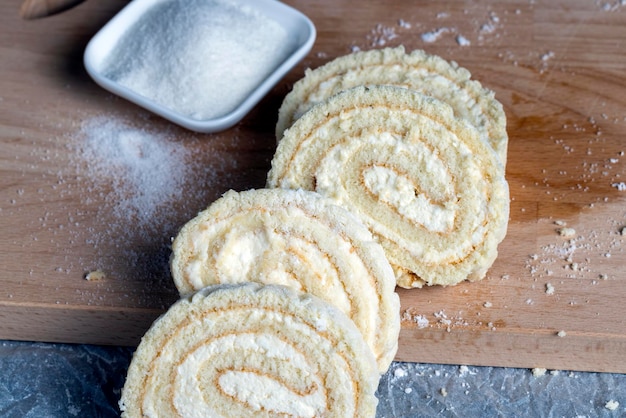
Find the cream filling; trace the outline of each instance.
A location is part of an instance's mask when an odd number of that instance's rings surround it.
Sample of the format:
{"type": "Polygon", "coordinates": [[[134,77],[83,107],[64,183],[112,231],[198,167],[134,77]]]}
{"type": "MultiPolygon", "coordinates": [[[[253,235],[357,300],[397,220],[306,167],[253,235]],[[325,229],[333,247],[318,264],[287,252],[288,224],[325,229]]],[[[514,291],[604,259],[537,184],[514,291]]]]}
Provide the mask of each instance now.
{"type": "MultiPolygon", "coordinates": [[[[221,374],[217,383],[222,391],[242,403],[246,404],[253,410],[267,409],[274,412],[294,415],[300,417],[312,417],[320,414],[327,407],[322,383],[308,371],[310,367],[303,355],[290,345],[273,335],[244,333],[228,335],[201,346],[187,356],[184,362],[177,367],[174,392],[174,406],[181,416],[192,418],[210,416],[216,416],[217,412],[206,403],[199,376],[205,367],[219,367],[220,357],[227,356],[231,347],[254,352],[258,352],[269,358],[276,358],[289,363],[289,366],[307,374],[315,383],[316,390],[306,396],[300,396],[290,388],[271,376],[271,372],[265,375],[248,372],[229,370],[221,374]]],[[[257,366],[262,369],[263,364],[257,366]]]]}
{"type": "Polygon", "coordinates": [[[351,140],[333,146],[325,155],[315,173],[317,191],[336,200],[345,207],[355,212],[375,233],[387,238],[406,250],[426,264],[439,264],[463,258],[472,247],[480,243],[486,231],[481,222],[486,218],[486,203],[483,189],[484,181],[478,162],[473,160],[469,148],[455,137],[453,133],[447,132],[448,138],[439,138],[443,142],[447,141],[452,145],[448,147],[458,154],[464,166],[462,173],[476,189],[475,193],[465,193],[465,207],[474,207],[475,212],[470,215],[474,220],[465,234],[457,234],[461,239],[450,243],[443,248],[438,248],[430,242],[409,240],[407,234],[397,233],[371,217],[371,209],[360,208],[353,203],[346,187],[342,182],[340,173],[350,166],[352,161],[359,158],[360,147],[370,144],[393,149],[394,153],[406,152],[417,160],[420,158],[426,160],[426,172],[418,185],[424,190],[422,198],[414,193],[416,189],[409,179],[381,166],[374,166],[365,170],[366,186],[386,204],[391,204],[403,215],[413,220],[434,233],[450,230],[456,216],[465,216],[456,202],[453,180],[441,161],[421,142],[407,142],[402,137],[383,132],[379,134],[351,140]],[[444,207],[436,205],[428,200],[429,189],[439,190],[439,195],[446,196],[444,207]],[[388,186],[392,186],[391,190],[384,190],[388,186]]]}
{"type": "Polygon", "coordinates": [[[319,415],[319,411],[323,410],[325,406],[323,395],[319,389],[310,395],[301,396],[285,387],[275,379],[249,372],[230,371],[222,375],[219,379],[219,384],[224,392],[231,396],[248,404],[254,410],[264,410],[296,417],[314,417],[319,415]]]}
{"type": "MultiPolygon", "coordinates": [[[[381,201],[393,206],[403,216],[433,232],[446,232],[452,228],[456,213],[456,208],[453,204],[440,205],[432,203],[425,193],[417,193],[414,183],[408,178],[386,167],[375,165],[364,170],[363,175],[366,187],[381,201]]],[[[444,175],[435,178],[445,179],[444,175]]],[[[439,176],[435,172],[432,176],[439,176]]]]}

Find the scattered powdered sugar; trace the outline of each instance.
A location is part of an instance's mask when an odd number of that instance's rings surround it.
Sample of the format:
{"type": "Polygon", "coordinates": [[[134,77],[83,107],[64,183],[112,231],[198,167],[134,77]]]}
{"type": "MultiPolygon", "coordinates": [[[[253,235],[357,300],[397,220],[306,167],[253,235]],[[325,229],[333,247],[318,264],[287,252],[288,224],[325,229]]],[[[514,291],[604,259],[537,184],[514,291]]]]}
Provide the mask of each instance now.
{"type": "MultiPolygon", "coordinates": [[[[563,220],[551,221],[552,224],[559,226],[553,235],[545,235],[546,241],[539,248],[538,253],[528,256],[525,265],[534,281],[547,278],[553,281],[559,279],[573,279],[582,280],[593,285],[598,284],[598,279],[607,280],[611,278],[606,273],[606,260],[611,258],[615,255],[621,256],[624,252],[621,228],[623,228],[624,220],[611,217],[595,216],[593,212],[593,205],[589,205],[588,209],[582,212],[575,228],[571,226],[564,226],[568,223],[563,220]]],[[[622,215],[626,218],[626,212],[622,215]]]]}
{"type": "Polygon", "coordinates": [[[429,321],[425,316],[421,315],[418,315],[414,318],[417,325],[419,329],[428,327],[429,323],[429,321]]]}
{"type": "MultiPolygon", "coordinates": [[[[71,254],[73,261],[67,269],[67,273],[78,268],[87,280],[93,279],[93,272],[100,272],[105,279],[94,282],[105,282],[111,279],[139,280],[146,285],[146,296],[155,286],[155,279],[170,287],[168,264],[170,239],[180,227],[219,194],[215,189],[223,182],[229,181],[231,175],[223,175],[229,162],[215,152],[209,165],[193,151],[201,148],[199,138],[188,132],[182,132],[172,125],[163,125],[139,118],[129,118],[113,115],[102,115],[88,118],[66,136],[69,165],[59,172],[60,180],[68,187],[72,184],[69,180],[74,177],[77,183],[62,193],[80,202],[80,208],[71,209],[66,215],[68,219],[66,229],[74,246],[81,243],[85,248],[83,255],[71,254]]],[[[146,299],[145,304],[151,304],[155,301],[146,299]]],[[[40,223],[45,227],[45,216],[40,223]]]]}
{"type": "MultiPolygon", "coordinates": [[[[469,46],[473,43],[468,36],[461,34],[458,28],[454,26],[440,26],[425,32],[421,33],[420,38],[425,43],[433,43],[439,41],[445,34],[454,34],[454,39],[459,46],[469,46]]],[[[475,31],[476,33],[475,39],[480,43],[484,42],[488,36],[494,35],[500,23],[500,19],[494,11],[490,12],[486,22],[478,25],[475,31]]],[[[442,20],[450,18],[450,14],[445,12],[437,13],[436,20],[442,20]]]]}
{"type": "Polygon", "coordinates": [[[82,166],[81,171],[92,182],[95,189],[110,187],[107,200],[112,204],[113,213],[116,219],[134,219],[141,228],[155,222],[155,214],[165,206],[182,199],[183,185],[191,167],[185,162],[190,156],[188,150],[169,140],[165,133],[148,130],[142,127],[134,127],[122,120],[105,117],[95,117],[84,122],[78,134],[82,141],[78,155],[82,166]]]}
{"type": "Polygon", "coordinates": [[[622,0],[606,1],[607,2],[595,0],[597,1],[596,2],[600,7],[602,11],[608,12],[612,12],[616,11],[621,8],[619,7],[626,6],[626,0],[622,0]]]}
{"type": "Polygon", "coordinates": [[[159,2],[125,33],[103,65],[102,73],[107,77],[173,111],[198,120],[204,120],[222,116],[236,108],[295,48],[295,39],[291,39],[284,28],[278,23],[249,6],[244,6],[229,0],[172,0],[165,2],[159,2]]]}
{"type": "MultiPolygon", "coordinates": [[[[395,24],[383,23],[378,23],[365,35],[366,43],[352,42],[348,49],[352,52],[356,52],[366,48],[380,48],[388,46],[403,44],[410,44],[416,37],[425,44],[432,44],[439,41],[448,41],[452,38],[458,47],[468,47],[474,45],[483,45],[493,39],[501,38],[501,34],[498,30],[504,28],[499,16],[494,10],[488,10],[484,17],[467,21],[468,9],[454,12],[441,11],[429,18],[410,21],[408,17],[400,17],[396,19],[395,24]],[[460,18],[464,23],[462,29],[455,24],[460,18]]],[[[511,12],[504,11],[509,17],[521,15],[521,10],[517,9],[511,12]]]]}
{"type": "MultiPolygon", "coordinates": [[[[399,37],[401,35],[396,31],[399,30],[403,31],[406,30],[411,29],[412,25],[403,19],[398,19],[396,25],[385,25],[381,23],[376,24],[375,27],[365,36],[370,47],[379,48],[387,46],[389,42],[399,37]]],[[[361,50],[361,48],[353,44],[350,48],[351,52],[356,52],[361,50]]]]}
{"type": "MultiPolygon", "coordinates": [[[[451,332],[454,328],[471,329],[486,329],[492,331],[497,329],[495,322],[482,320],[480,311],[476,312],[477,319],[467,319],[465,310],[460,310],[455,314],[449,314],[443,309],[427,314],[416,313],[416,308],[407,308],[402,312],[401,319],[404,325],[421,329],[427,328],[432,329],[443,329],[447,332],[451,332]]],[[[483,308],[490,308],[495,306],[489,301],[483,303],[483,308]]]]}

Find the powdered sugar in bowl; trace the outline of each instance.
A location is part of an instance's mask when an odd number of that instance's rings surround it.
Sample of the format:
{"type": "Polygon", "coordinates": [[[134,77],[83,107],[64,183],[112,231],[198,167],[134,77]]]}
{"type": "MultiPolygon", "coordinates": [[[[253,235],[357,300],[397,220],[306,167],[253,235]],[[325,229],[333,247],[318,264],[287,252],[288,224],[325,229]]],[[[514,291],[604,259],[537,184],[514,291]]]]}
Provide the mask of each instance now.
{"type": "Polygon", "coordinates": [[[276,0],[134,0],[125,7],[92,38],[85,51],[84,63],[88,73],[102,87],[186,128],[201,132],[213,132],[227,129],[241,120],[283,76],[311,50],[316,34],[314,24],[302,13],[276,0]]]}

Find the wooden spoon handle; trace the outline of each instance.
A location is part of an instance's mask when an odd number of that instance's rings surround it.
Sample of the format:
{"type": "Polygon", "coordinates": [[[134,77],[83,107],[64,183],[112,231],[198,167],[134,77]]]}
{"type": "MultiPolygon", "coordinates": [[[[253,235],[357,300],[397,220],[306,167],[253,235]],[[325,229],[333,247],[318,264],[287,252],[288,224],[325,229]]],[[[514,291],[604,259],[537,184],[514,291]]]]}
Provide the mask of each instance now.
{"type": "Polygon", "coordinates": [[[24,0],[20,9],[20,16],[24,19],[28,20],[41,18],[62,12],[79,4],[85,0],[24,0]]]}

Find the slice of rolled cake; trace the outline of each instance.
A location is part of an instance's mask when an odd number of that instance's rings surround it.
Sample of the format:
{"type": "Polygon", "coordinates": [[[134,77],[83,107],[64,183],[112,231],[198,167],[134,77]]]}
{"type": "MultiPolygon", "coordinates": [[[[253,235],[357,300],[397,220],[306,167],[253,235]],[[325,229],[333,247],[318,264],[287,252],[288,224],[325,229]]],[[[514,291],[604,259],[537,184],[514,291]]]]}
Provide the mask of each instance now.
{"type": "Polygon", "coordinates": [[[342,92],[315,106],[300,118],[286,131],[276,150],[267,182],[268,187],[299,188],[314,190],[333,199],[360,217],[382,245],[395,271],[398,285],[405,287],[419,287],[423,284],[453,285],[467,279],[472,280],[482,279],[497,256],[497,246],[506,234],[509,209],[508,185],[504,176],[504,169],[492,148],[482,140],[476,129],[462,119],[456,119],[450,105],[412,90],[390,86],[361,86],[342,92]]]}
{"type": "Polygon", "coordinates": [[[374,417],[377,403],[375,395],[379,379],[375,359],[354,323],[337,308],[313,296],[298,293],[281,285],[240,284],[212,286],[180,300],[158,319],[146,333],[133,356],[119,403],[123,418],[154,417],[358,417],[374,417]]]}
{"type": "Polygon", "coordinates": [[[399,298],[395,291],[395,276],[382,248],[373,238],[366,226],[355,216],[329,199],[311,191],[272,189],[261,189],[239,192],[229,191],[182,227],[172,246],[171,269],[174,281],[181,294],[185,295],[212,284],[250,281],[268,284],[281,284],[303,292],[307,292],[334,304],[354,321],[377,358],[381,374],[386,371],[393,359],[397,350],[400,325],[399,298]]]}
{"type": "Polygon", "coordinates": [[[361,85],[391,85],[409,88],[444,101],[451,106],[456,117],[465,119],[477,128],[482,138],[490,144],[497,153],[502,163],[506,164],[508,141],[506,129],[506,118],[501,103],[495,99],[494,92],[484,87],[477,81],[472,79],[469,71],[461,67],[455,62],[449,62],[438,56],[428,54],[420,49],[407,54],[403,46],[394,48],[389,48],[361,51],[339,57],[313,70],[307,70],[304,77],[295,84],[292,90],[285,98],[279,110],[279,117],[276,128],[277,139],[281,139],[285,130],[297,119],[314,105],[341,91],[361,85]]]}

